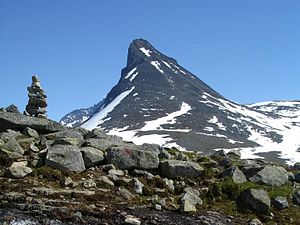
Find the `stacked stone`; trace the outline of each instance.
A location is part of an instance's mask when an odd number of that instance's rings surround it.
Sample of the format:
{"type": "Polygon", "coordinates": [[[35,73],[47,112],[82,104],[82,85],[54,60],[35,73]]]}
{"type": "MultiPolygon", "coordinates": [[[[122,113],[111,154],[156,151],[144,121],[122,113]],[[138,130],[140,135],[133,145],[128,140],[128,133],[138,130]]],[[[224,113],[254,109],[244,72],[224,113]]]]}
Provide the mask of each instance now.
{"type": "Polygon", "coordinates": [[[25,114],[36,117],[42,118],[46,118],[46,112],[47,102],[45,93],[40,84],[40,82],[39,78],[35,75],[33,76],[32,77],[32,83],[30,87],[27,87],[29,100],[28,101],[28,105],[27,103],[25,114]]]}

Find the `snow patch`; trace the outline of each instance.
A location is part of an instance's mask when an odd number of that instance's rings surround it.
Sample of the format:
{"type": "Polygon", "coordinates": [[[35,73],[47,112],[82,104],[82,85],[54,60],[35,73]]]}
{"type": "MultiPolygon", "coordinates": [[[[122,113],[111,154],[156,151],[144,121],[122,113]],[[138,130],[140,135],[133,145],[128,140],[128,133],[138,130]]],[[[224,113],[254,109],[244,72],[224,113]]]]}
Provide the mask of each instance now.
{"type": "Polygon", "coordinates": [[[139,49],[141,50],[139,51],[141,51],[148,57],[150,57],[151,55],[149,54],[153,52],[149,49],[145,49],[147,48],[143,47],[139,49]]]}
{"type": "Polygon", "coordinates": [[[226,132],[226,127],[220,122],[219,122],[217,117],[216,116],[212,116],[214,117],[207,121],[210,123],[216,124],[220,130],[225,130],[226,132]]]}
{"type": "Polygon", "coordinates": [[[130,72],[129,71],[125,77],[125,79],[128,79],[137,69],[137,67],[133,68],[130,72]]]}
{"type": "Polygon", "coordinates": [[[157,61],[151,61],[151,65],[153,65],[157,70],[163,74],[164,72],[160,67],[160,63],[157,61]]]}
{"type": "Polygon", "coordinates": [[[125,91],[119,95],[109,104],[104,107],[103,105],[99,112],[95,114],[92,118],[83,124],[82,127],[86,129],[91,130],[95,128],[100,126],[104,121],[103,119],[114,109],[117,105],[133,91],[135,87],[133,87],[129,90],[125,91]]]}

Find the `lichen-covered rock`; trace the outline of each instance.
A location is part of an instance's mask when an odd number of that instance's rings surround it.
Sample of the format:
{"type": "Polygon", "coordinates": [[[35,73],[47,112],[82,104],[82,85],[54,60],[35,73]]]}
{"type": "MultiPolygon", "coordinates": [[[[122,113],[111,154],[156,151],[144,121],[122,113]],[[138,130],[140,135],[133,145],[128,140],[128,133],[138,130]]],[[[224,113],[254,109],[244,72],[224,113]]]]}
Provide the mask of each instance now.
{"type": "Polygon", "coordinates": [[[97,148],[97,149],[105,151],[107,149],[111,146],[111,144],[108,140],[95,138],[90,138],[92,139],[87,139],[83,144],[83,146],[97,148]]]}
{"type": "Polygon", "coordinates": [[[28,136],[28,137],[32,137],[36,139],[39,139],[39,135],[37,131],[29,127],[27,127],[23,130],[22,134],[28,136]]]}
{"type": "Polygon", "coordinates": [[[107,162],[110,163],[114,164],[120,169],[154,169],[158,168],[159,162],[159,158],[157,153],[152,151],[148,151],[133,149],[127,148],[125,145],[124,147],[120,146],[121,147],[110,147],[107,151],[107,162]]]}
{"type": "Polygon", "coordinates": [[[72,171],[81,172],[85,170],[85,166],[83,158],[81,153],[81,149],[75,146],[63,145],[54,145],[48,149],[48,151],[45,163],[49,166],[63,171],[72,171]]]}
{"type": "Polygon", "coordinates": [[[170,178],[181,177],[185,177],[194,178],[201,175],[204,171],[204,169],[197,163],[188,161],[170,160],[165,160],[160,163],[160,172],[162,176],[170,178]]]}
{"type": "Polygon", "coordinates": [[[103,161],[105,157],[104,158],[104,153],[100,150],[95,148],[89,147],[82,147],[84,148],[80,148],[80,149],[82,153],[83,158],[85,165],[86,169],[87,168],[94,166],[98,164],[102,161],[103,161]]]}
{"type": "Polygon", "coordinates": [[[270,208],[271,202],[271,201],[268,195],[264,190],[260,189],[248,189],[241,193],[240,199],[243,206],[259,214],[267,214],[270,208]]]}
{"type": "Polygon", "coordinates": [[[26,161],[24,162],[14,162],[8,169],[8,173],[9,177],[19,179],[23,178],[29,174],[32,173],[32,169],[29,167],[27,167],[27,163],[26,161]]]}
{"type": "Polygon", "coordinates": [[[284,168],[280,166],[266,165],[263,169],[258,172],[248,179],[253,182],[260,183],[277,187],[284,185],[288,180],[288,173],[284,168]]]}
{"type": "MultiPolygon", "coordinates": [[[[16,139],[17,137],[21,135],[19,132],[16,132],[11,130],[7,130],[7,132],[1,133],[0,136],[0,141],[1,139],[0,146],[0,153],[2,156],[2,158],[11,159],[17,159],[22,157],[25,151],[16,139]]],[[[0,162],[3,163],[5,162],[0,162]]]]}

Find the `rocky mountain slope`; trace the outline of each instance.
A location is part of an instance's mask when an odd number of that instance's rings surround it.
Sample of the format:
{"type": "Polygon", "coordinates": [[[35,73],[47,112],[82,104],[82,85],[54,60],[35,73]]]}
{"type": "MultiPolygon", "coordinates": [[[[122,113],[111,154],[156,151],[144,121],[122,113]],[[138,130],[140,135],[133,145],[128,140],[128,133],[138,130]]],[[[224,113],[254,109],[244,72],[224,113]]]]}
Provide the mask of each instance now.
{"type": "Polygon", "coordinates": [[[300,132],[299,102],[272,102],[249,105],[241,105],[227,99],[215,91],[196,76],[179,65],[176,60],[161,53],[145,40],[139,38],[131,43],[128,52],[127,64],[121,73],[121,77],[118,83],[108,94],[98,108],[93,108],[90,113],[85,113],[83,118],[76,113],[69,114],[69,120],[64,119],[60,122],[65,125],[80,124],[86,129],[101,128],[109,134],[117,135],[128,141],[132,141],[137,144],[148,143],[154,143],[166,147],[176,147],[183,150],[199,151],[208,153],[220,149],[238,149],[242,154],[242,158],[264,157],[274,160],[292,163],[300,159],[299,147],[300,141],[297,136],[300,132]]]}
{"type": "Polygon", "coordinates": [[[240,159],[239,153],[235,151],[228,152],[217,151],[207,157],[199,152],[183,152],[176,149],[163,148],[157,145],[149,144],[137,145],[123,140],[119,137],[108,135],[99,129],[87,130],[83,128],[67,128],[51,120],[23,115],[15,111],[11,112],[1,109],[0,117],[0,223],[13,225],[20,224],[32,224],[36,225],[53,224],[57,225],[72,224],[149,225],[157,224],[190,225],[198,224],[202,225],[257,224],[299,224],[300,188],[300,161],[292,166],[278,164],[256,159],[252,160],[240,159]]]}

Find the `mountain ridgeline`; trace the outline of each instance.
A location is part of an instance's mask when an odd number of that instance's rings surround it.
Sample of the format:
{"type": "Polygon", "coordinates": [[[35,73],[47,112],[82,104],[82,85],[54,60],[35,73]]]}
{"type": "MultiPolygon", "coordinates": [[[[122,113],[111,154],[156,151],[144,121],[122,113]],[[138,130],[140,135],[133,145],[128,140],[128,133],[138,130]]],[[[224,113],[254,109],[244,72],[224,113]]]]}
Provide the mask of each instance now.
{"type": "Polygon", "coordinates": [[[121,72],[121,77],[117,85],[113,87],[104,100],[88,109],[75,110],[61,119],[61,124],[72,127],[79,126],[91,130],[99,127],[109,134],[121,136],[125,141],[131,141],[136,144],[153,143],[166,147],[176,147],[183,150],[199,151],[209,153],[218,149],[234,149],[240,151],[243,158],[263,157],[277,161],[285,161],[292,163],[300,159],[300,142],[296,134],[300,132],[300,101],[278,101],[259,103],[251,105],[241,105],[227,99],[207,85],[196,76],[178,64],[176,60],[161,53],[148,42],[142,39],[137,39],[131,43],[128,50],[127,65],[121,72]]]}

